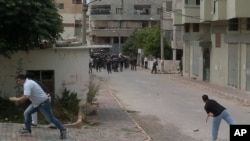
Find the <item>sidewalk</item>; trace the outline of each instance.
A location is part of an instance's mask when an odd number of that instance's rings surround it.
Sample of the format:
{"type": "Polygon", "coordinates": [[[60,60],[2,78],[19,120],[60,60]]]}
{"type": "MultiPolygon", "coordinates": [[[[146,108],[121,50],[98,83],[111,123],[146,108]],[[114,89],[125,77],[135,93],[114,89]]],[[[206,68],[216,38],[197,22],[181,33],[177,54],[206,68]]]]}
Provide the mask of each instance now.
{"type": "MultiPolygon", "coordinates": [[[[236,88],[231,87],[227,86],[221,86],[207,82],[190,78],[184,77],[179,74],[160,74],[163,75],[167,75],[168,78],[179,82],[184,83],[188,85],[192,85],[195,87],[200,87],[198,88],[203,89],[206,91],[211,92],[225,98],[236,101],[246,106],[250,106],[250,92],[241,91],[236,88]]],[[[138,67],[138,70],[151,72],[151,70],[149,69],[143,69],[145,68],[138,67]]]]}
{"type": "Polygon", "coordinates": [[[169,78],[173,80],[179,81],[180,82],[185,83],[189,85],[194,85],[192,86],[198,87],[205,90],[206,91],[211,92],[220,96],[221,97],[236,101],[246,106],[250,106],[250,93],[244,92],[246,91],[241,91],[236,88],[231,87],[227,86],[221,86],[207,82],[190,78],[188,78],[184,77],[179,74],[169,74],[169,78]]]}
{"type": "MultiPolygon", "coordinates": [[[[84,123],[81,129],[72,128],[68,128],[69,130],[67,134],[67,138],[69,138],[64,141],[147,141],[151,139],[140,127],[127,113],[127,112],[122,109],[118,102],[109,91],[109,89],[105,85],[101,85],[99,93],[97,97],[97,101],[99,104],[97,115],[89,116],[86,118],[97,121],[100,124],[91,126],[84,123]]],[[[20,136],[18,132],[19,129],[22,128],[22,124],[8,123],[0,123],[0,141],[55,141],[59,140],[59,130],[55,129],[50,129],[45,126],[47,125],[40,125],[36,128],[32,128],[32,136],[20,136]]]]}

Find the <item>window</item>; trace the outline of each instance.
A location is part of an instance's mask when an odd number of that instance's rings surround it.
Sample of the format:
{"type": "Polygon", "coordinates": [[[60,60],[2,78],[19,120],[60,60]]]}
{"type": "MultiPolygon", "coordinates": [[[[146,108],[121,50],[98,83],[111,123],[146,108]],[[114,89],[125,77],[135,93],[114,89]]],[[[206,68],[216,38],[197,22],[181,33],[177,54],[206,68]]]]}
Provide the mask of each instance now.
{"type": "Polygon", "coordinates": [[[246,30],[250,30],[250,18],[247,18],[246,29],[246,30]]]}
{"type": "Polygon", "coordinates": [[[185,4],[188,5],[200,5],[200,0],[185,0],[185,4]]]}
{"type": "Polygon", "coordinates": [[[91,15],[109,15],[111,10],[111,6],[109,5],[94,5],[92,6],[91,7],[91,15]]]}
{"type": "Polygon", "coordinates": [[[200,0],[196,0],[196,5],[200,5],[200,0]]]}
{"type": "Polygon", "coordinates": [[[157,13],[159,16],[162,12],[162,8],[157,8],[157,13]]]}
{"type": "Polygon", "coordinates": [[[134,8],[134,15],[150,15],[151,11],[149,10],[151,10],[150,5],[135,5],[134,8]]]}
{"type": "Polygon", "coordinates": [[[216,47],[219,47],[217,48],[221,47],[221,34],[216,34],[215,39],[215,43],[216,47]]]}
{"type": "Polygon", "coordinates": [[[167,1],[166,4],[166,11],[172,11],[172,1],[167,1]]]}
{"type": "Polygon", "coordinates": [[[185,27],[185,31],[186,33],[190,32],[190,24],[185,24],[184,29],[185,27]]]}
{"type": "Polygon", "coordinates": [[[193,23],[193,32],[199,32],[199,23],[193,23]]]}
{"type": "Polygon", "coordinates": [[[82,4],[82,0],[72,0],[72,3],[75,4],[82,4]]]}
{"type": "Polygon", "coordinates": [[[116,14],[123,14],[123,9],[121,8],[116,8],[116,14]]]}
{"type": "Polygon", "coordinates": [[[240,21],[236,18],[234,19],[229,20],[229,31],[238,31],[239,26],[238,22],[240,21]]]}
{"type": "Polygon", "coordinates": [[[56,3],[56,7],[59,9],[64,9],[64,3],[56,3]]]}
{"type": "Polygon", "coordinates": [[[27,70],[26,72],[27,74],[31,74],[33,75],[33,79],[41,82],[47,87],[50,93],[50,95],[51,93],[53,98],[54,90],[54,70],[27,70]]]}

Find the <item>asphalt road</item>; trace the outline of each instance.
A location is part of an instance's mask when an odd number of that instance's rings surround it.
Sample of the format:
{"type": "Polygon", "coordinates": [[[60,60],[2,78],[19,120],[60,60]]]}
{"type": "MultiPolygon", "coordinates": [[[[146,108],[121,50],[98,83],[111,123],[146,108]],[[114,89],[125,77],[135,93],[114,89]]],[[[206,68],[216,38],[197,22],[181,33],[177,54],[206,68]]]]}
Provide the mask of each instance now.
{"type": "MultiPolygon", "coordinates": [[[[117,97],[122,105],[151,137],[153,141],[211,141],[211,118],[206,124],[205,120],[206,114],[204,110],[204,104],[200,97],[205,93],[211,98],[216,100],[227,108],[237,123],[242,124],[246,124],[250,123],[250,111],[249,107],[243,106],[233,101],[221,98],[210,92],[206,92],[199,88],[169,79],[170,74],[152,74],[147,71],[137,71],[125,70],[122,72],[118,72],[110,74],[103,70],[102,72],[95,72],[96,75],[102,78],[111,90],[114,96],[117,97]]],[[[229,126],[223,121],[221,124],[219,132],[219,141],[229,141],[229,126]]]]}

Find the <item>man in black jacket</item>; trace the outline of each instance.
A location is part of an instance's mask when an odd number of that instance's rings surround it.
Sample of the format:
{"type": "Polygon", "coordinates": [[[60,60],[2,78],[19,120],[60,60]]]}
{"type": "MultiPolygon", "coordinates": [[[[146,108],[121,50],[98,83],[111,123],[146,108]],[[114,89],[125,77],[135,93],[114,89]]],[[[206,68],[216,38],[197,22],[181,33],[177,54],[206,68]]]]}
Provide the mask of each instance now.
{"type": "Polygon", "coordinates": [[[205,104],[204,108],[207,114],[206,121],[207,122],[209,117],[213,117],[212,135],[213,141],[216,141],[218,134],[220,124],[222,119],[223,119],[230,125],[236,124],[235,123],[231,116],[228,112],[225,107],[221,105],[216,101],[212,99],[208,99],[210,98],[206,95],[204,95],[203,94],[202,99],[205,104]]]}

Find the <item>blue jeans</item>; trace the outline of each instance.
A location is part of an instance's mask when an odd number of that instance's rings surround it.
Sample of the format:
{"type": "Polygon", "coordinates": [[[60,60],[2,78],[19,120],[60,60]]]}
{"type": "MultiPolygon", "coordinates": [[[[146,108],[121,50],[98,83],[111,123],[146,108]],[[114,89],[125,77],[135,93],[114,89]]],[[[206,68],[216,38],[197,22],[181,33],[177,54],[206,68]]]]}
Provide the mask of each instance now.
{"type": "Polygon", "coordinates": [[[212,136],[213,140],[216,140],[218,135],[219,127],[222,119],[223,119],[230,125],[236,124],[235,123],[234,121],[230,115],[227,110],[224,110],[221,114],[213,118],[212,132],[212,136]]]}
{"type": "Polygon", "coordinates": [[[56,119],[52,112],[51,107],[49,100],[47,100],[47,101],[41,104],[37,107],[35,107],[31,104],[27,107],[24,113],[25,122],[25,126],[27,130],[31,132],[31,124],[32,120],[31,115],[32,114],[38,111],[40,111],[49,122],[54,124],[59,130],[60,128],[60,131],[66,130],[66,128],[62,125],[63,124],[59,122],[57,118],[56,119]]]}

